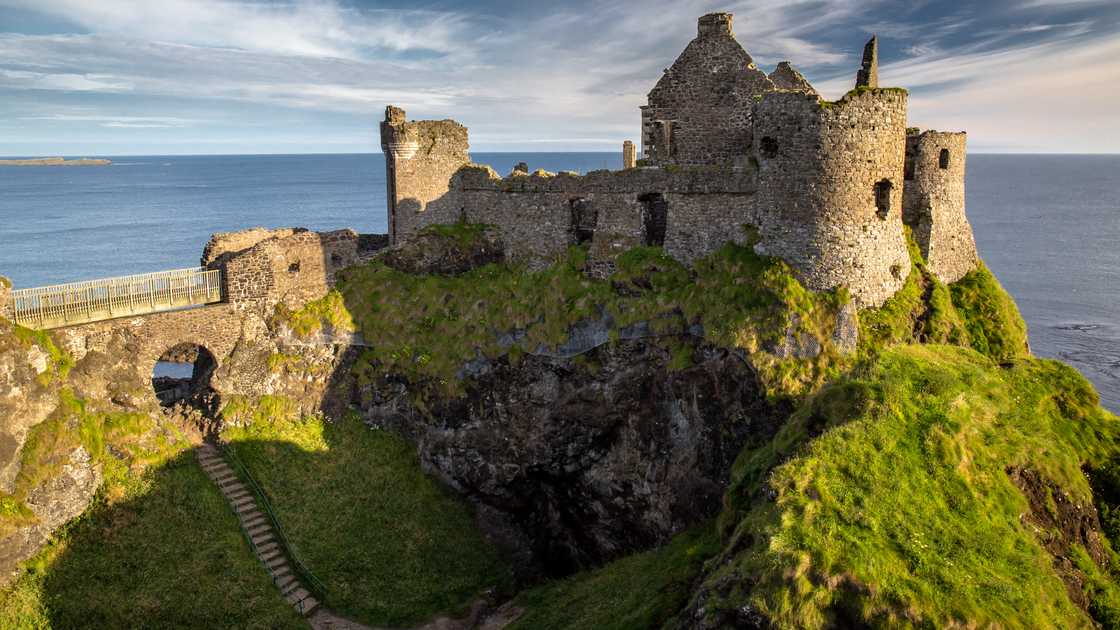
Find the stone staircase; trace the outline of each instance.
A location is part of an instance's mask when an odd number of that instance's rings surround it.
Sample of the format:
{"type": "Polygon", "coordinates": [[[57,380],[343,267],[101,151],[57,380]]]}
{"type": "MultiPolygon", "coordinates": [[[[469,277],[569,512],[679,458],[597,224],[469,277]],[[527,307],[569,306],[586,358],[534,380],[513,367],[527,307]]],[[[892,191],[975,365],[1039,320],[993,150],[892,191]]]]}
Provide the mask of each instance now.
{"type": "Polygon", "coordinates": [[[320,605],[295,574],[268,516],[259,507],[251,491],[238,477],[218,448],[208,443],[196,448],[196,457],[202,468],[219,489],[239,519],[240,524],[260,562],[266,567],[274,583],[286,600],[296,611],[305,616],[311,615],[320,605]]]}

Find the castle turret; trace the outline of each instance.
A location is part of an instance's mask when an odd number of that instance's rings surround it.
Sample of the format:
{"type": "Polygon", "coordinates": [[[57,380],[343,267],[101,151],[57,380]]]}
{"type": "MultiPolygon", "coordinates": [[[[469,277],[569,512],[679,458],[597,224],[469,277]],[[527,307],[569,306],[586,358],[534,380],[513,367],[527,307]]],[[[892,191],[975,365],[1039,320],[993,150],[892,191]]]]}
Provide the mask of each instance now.
{"type": "Polygon", "coordinates": [[[767,94],[754,107],[755,145],[759,167],[756,211],[762,239],[755,249],[762,253],[781,257],[795,269],[807,287],[820,291],[846,285],[858,307],[879,306],[902,286],[911,268],[903,233],[902,203],[907,93],[900,89],[880,89],[851,93],[837,103],[824,103],[814,95],[782,90],[767,94]]]}
{"type": "Polygon", "coordinates": [[[381,144],[385,156],[390,240],[395,243],[406,237],[423,224],[433,222],[423,217],[430,203],[446,195],[452,175],[470,162],[467,128],[451,120],[407,122],[404,110],[393,106],[388,106],[381,127],[381,144]]]}
{"type": "Polygon", "coordinates": [[[955,282],[976,267],[978,257],[972,229],[965,214],[966,133],[928,132],[912,133],[907,136],[903,213],[905,223],[909,225],[931,272],[945,283],[955,282]]]}
{"type": "Polygon", "coordinates": [[[731,13],[713,13],[699,18],[697,34],[648,95],[648,105],[642,107],[642,156],[658,165],[742,164],[748,159],[751,134],[750,114],[754,96],[775,89],[771,80],[756,67],[751,57],[734,38],[731,13]]]}

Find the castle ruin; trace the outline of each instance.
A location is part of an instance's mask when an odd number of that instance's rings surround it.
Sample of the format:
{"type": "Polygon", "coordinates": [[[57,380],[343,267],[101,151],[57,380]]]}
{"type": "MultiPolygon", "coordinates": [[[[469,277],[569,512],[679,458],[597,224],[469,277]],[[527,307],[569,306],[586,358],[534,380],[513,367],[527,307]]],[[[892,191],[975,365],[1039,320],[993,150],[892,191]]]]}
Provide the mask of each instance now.
{"type": "Polygon", "coordinates": [[[657,246],[686,264],[730,242],[746,243],[749,227],[757,232],[756,252],[783,258],[811,290],[847,288],[858,308],[878,306],[902,287],[911,269],[903,226],[909,225],[932,272],[945,282],[954,282],[978,264],[975,244],[964,210],[965,134],[907,130],[907,91],[878,87],[878,41],[874,38],[866,45],[854,89],[836,102],[825,101],[793,65],[783,61],[768,76],[734,38],[731,13],[715,13],[700,17],[696,36],[648,94],[648,103],[641,108],[641,160],[631,167],[634,146],[624,147],[624,170],[557,174],[519,169],[502,178],[489,167],[470,162],[467,128],[454,121],[408,121],[403,110],[389,105],[380,131],[387,169],[390,242],[401,243],[425,225],[465,221],[491,224],[500,229],[511,258],[541,267],[559,258],[571,245],[587,245],[594,273],[610,273],[615,256],[637,245],[657,246]]]}

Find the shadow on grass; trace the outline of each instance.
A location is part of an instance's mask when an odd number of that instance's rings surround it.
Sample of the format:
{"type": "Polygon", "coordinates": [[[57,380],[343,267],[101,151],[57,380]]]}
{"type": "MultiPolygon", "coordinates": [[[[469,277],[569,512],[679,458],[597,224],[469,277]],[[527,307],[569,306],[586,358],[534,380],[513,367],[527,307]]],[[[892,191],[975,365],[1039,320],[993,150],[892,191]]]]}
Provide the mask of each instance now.
{"type": "Polygon", "coordinates": [[[86,513],[59,533],[50,545],[33,558],[0,607],[0,628],[303,628],[307,625],[286,605],[244,540],[234,515],[188,449],[157,468],[126,476],[120,483],[106,484],[103,495],[86,513]]]}
{"type": "Polygon", "coordinates": [[[354,417],[330,421],[318,418],[286,419],[274,415],[243,428],[228,428],[224,435],[264,489],[301,561],[326,585],[325,605],[332,610],[368,624],[400,627],[427,621],[441,613],[459,615],[486,590],[508,593],[512,586],[512,572],[496,550],[484,540],[466,503],[421,470],[415,447],[395,434],[371,429],[354,417]]]}

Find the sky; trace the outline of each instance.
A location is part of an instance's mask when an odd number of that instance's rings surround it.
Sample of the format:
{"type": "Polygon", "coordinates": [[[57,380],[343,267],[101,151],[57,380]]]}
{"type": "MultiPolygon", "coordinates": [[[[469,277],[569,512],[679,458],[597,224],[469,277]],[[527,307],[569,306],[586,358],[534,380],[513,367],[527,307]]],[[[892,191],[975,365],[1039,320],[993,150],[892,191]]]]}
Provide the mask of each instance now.
{"type": "Polygon", "coordinates": [[[715,2],[678,0],[548,2],[520,1],[197,0],[0,0],[0,156],[379,152],[378,128],[386,103],[405,107],[410,118],[453,118],[469,126],[473,151],[618,151],[624,139],[639,140],[639,108],[654,83],[696,33],[696,17],[712,11],[732,11],[737,39],[767,73],[781,60],[791,60],[827,98],[837,98],[852,87],[863,44],[874,33],[880,37],[880,84],[910,89],[909,125],[946,130],[967,130],[972,152],[1120,153],[1120,0],[987,0],[980,2],[909,0],[760,0],[715,2]]]}

